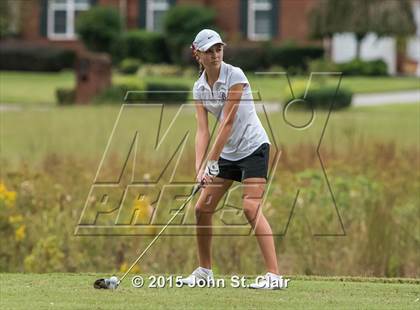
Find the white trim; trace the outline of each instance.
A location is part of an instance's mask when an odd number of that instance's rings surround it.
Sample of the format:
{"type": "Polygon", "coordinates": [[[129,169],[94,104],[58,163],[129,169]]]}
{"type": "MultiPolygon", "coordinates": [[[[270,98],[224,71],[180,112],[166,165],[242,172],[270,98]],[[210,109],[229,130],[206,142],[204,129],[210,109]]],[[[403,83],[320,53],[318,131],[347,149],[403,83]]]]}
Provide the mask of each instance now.
{"type": "MultiPolygon", "coordinates": [[[[266,3],[261,3],[257,2],[254,0],[248,0],[248,23],[247,27],[248,39],[253,40],[251,41],[268,40],[271,38],[271,33],[265,34],[256,34],[255,31],[255,15],[256,11],[265,11],[270,12],[272,8],[272,5],[270,1],[266,3]]],[[[270,22],[272,22],[271,19],[270,22]]]]}
{"type": "Polygon", "coordinates": [[[89,1],[86,3],[78,3],[74,0],[68,0],[64,3],[55,3],[54,0],[48,0],[47,13],[47,35],[48,39],[53,40],[74,40],[78,38],[75,32],[75,12],[78,11],[88,10],[90,7],[89,1]],[[54,11],[66,11],[66,33],[54,33],[54,11]]]}
{"type": "Polygon", "coordinates": [[[75,24],[74,26],[75,5],[74,0],[68,2],[68,6],[67,21],[66,19],[67,25],[66,24],[67,32],[67,36],[70,38],[74,38],[75,36],[75,24]]]}
{"type": "Polygon", "coordinates": [[[169,10],[170,6],[169,0],[166,0],[166,2],[155,2],[155,0],[147,0],[146,5],[146,30],[154,32],[158,30],[154,29],[154,12],[157,11],[165,11],[169,10]]]}

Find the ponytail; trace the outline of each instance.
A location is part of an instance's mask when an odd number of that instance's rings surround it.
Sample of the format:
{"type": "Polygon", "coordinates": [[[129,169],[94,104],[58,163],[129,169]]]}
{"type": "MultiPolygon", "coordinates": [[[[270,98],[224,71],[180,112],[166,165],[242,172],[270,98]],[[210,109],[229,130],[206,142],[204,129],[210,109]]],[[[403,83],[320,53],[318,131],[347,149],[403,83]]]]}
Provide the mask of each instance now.
{"type": "Polygon", "coordinates": [[[202,74],[204,70],[204,66],[202,65],[200,61],[198,61],[199,63],[199,72],[198,76],[200,77],[202,74]]]}
{"type": "Polygon", "coordinates": [[[192,54],[194,58],[195,58],[199,65],[199,72],[198,76],[200,77],[204,70],[204,67],[200,61],[198,55],[197,56],[197,51],[194,46],[194,45],[191,46],[192,50],[192,54]]]}

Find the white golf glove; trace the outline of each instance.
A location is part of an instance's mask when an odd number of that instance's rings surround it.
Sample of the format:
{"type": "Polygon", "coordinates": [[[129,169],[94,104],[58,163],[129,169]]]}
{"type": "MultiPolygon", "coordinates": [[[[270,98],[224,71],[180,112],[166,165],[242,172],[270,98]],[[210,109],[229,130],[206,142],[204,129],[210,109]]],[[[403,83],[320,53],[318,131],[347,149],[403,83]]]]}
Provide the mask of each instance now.
{"type": "Polygon", "coordinates": [[[218,161],[214,160],[209,160],[207,163],[204,174],[204,176],[210,176],[214,177],[218,175],[219,174],[219,170],[218,161]]]}

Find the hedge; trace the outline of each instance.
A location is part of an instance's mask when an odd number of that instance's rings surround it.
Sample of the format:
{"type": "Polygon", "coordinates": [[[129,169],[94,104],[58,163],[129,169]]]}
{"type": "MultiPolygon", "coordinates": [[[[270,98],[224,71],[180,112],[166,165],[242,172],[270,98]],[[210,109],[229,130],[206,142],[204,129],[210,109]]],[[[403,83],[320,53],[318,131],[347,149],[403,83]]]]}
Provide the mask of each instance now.
{"type": "Polygon", "coordinates": [[[43,46],[27,44],[0,44],[0,70],[29,71],[39,71],[56,72],[66,68],[73,68],[75,63],[76,53],[72,50],[48,46],[43,46]]]}
{"type": "Polygon", "coordinates": [[[190,89],[187,86],[183,85],[168,83],[159,83],[151,82],[146,85],[139,83],[134,83],[114,85],[105,91],[95,99],[95,103],[115,103],[122,104],[128,91],[140,91],[136,93],[131,93],[125,102],[128,103],[177,103],[179,104],[187,102],[190,89]]]}
{"type": "Polygon", "coordinates": [[[245,71],[252,71],[263,70],[269,67],[269,65],[267,62],[267,51],[261,46],[226,46],[224,53],[224,58],[226,62],[239,67],[245,71]]]}
{"type": "MultiPolygon", "coordinates": [[[[350,106],[352,101],[353,92],[345,88],[341,88],[337,91],[337,87],[326,86],[328,87],[322,87],[309,90],[304,100],[301,100],[296,104],[300,107],[310,109],[321,109],[328,110],[333,102],[332,110],[337,110],[345,108],[350,106]]],[[[288,105],[295,99],[303,99],[304,95],[304,90],[299,89],[295,93],[295,98],[289,97],[285,101],[288,105]]]]}
{"type": "MultiPolygon", "coordinates": [[[[299,72],[308,71],[309,63],[314,60],[323,58],[324,52],[322,47],[314,46],[273,46],[266,44],[260,44],[258,45],[227,45],[224,49],[224,61],[233,65],[241,68],[245,71],[254,71],[265,70],[273,66],[279,66],[291,72],[299,72]]],[[[186,65],[192,65],[197,66],[197,62],[192,56],[191,50],[189,48],[185,48],[182,53],[182,63],[186,65]]]]}
{"type": "Polygon", "coordinates": [[[355,75],[376,76],[384,76],[388,75],[387,64],[381,59],[369,61],[364,61],[356,59],[346,63],[338,64],[338,70],[342,72],[345,75],[355,75]]]}
{"type": "Polygon", "coordinates": [[[124,74],[133,74],[137,72],[141,64],[141,62],[137,59],[131,58],[127,58],[122,61],[121,62],[118,67],[119,72],[123,73],[124,74]]]}
{"type": "MultiPolygon", "coordinates": [[[[128,103],[160,103],[169,104],[174,103],[179,104],[186,103],[188,99],[190,91],[190,87],[179,84],[156,82],[151,82],[146,85],[140,81],[138,82],[126,83],[113,85],[94,98],[93,103],[98,104],[106,104],[113,103],[117,104],[128,103]],[[125,100],[128,91],[139,91],[135,93],[131,93],[129,97],[125,100]]],[[[59,105],[64,105],[73,104],[75,101],[75,93],[74,89],[57,88],[56,93],[57,101],[59,105]]]]}
{"type": "Polygon", "coordinates": [[[148,102],[171,103],[177,103],[179,104],[187,102],[190,91],[190,88],[184,85],[175,84],[169,83],[155,82],[151,82],[147,84],[146,89],[148,91],[146,94],[146,99],[148,102]]]}
{"type": "Polygon", "coordinates": [[[75,89],[65,88],[58,88],[56,91],[56,96],[58,105],[70,105],[75,103],[75,89]]]}
{"type": "Polygon", "coordinates": [[[141,101],[145,99],[144,91],[145,87],[143,83],[137,82],[139,83],[129,83],[119,84],[113,85],[99,95],[95,98],[94,103],[98,104],[107,103],[113,103],[120,104],[124,103],[124,99],[128,91],[141,91],[138,93],[136,93],[137,100],[141,101]]]}
{"type": "Polygon", "coordinates": [[[134,30],[123,33],[116,42],[112,50],[112,53],[114,60],[121,60],[127,58],[134,58],[139,60],[144,63],[169,63],[169,56],[164,37],[162,34],[144,31],[142,30],[134,30]]]}
{"type": "Polygon", "coordinates": [[[306,71],[308,68],[308,63],[312,60],[317,59],[321,59],[324,55],[324,51],[322,47],[314,46],[293,46],[285,45],[287,46],[273,47],[269,47],[267,50],[267,58],[265,62],[272,66],[273,65],[277,65],[285,68],[286,69],[293,68],[297,68],[306,71]]]}

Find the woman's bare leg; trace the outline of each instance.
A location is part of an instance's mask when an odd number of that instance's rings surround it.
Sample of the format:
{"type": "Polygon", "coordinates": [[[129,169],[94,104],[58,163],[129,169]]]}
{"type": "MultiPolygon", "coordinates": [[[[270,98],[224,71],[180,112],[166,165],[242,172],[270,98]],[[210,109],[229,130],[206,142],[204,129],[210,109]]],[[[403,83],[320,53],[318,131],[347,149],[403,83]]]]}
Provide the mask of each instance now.
{"type": "Polygon", "coordinates": [[[244,193],[243,205],[245,214],[254,231],[260,248],[263,255],[267,271],[272,273],[279,274],[276,252],[272,232],[270,225],[262,212],[261,204],[265,189],[266,181],[264,178],[248,178],[243,181],[244,185],[244,193]]]}
{"type": "Polygon", "coordinates": [[[231,185],[233,181],[216,177],[211,185],[206,186],[201,193],[196,206],[197,232],[198,253],[199,259],[199,266],[206,268],[211,269],[211,253],[212,227],[212,216],[219,202],[231,185]]]}

